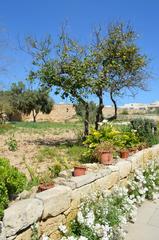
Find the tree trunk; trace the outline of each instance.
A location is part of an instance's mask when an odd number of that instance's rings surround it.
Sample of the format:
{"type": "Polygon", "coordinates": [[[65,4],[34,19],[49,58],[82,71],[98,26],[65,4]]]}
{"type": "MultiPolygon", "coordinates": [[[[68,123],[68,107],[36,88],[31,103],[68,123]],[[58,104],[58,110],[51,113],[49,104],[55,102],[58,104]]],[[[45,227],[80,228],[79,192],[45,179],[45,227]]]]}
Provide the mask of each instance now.
{"type": "Polygon", "coordinates": [[[85,113],[84,128],[84,137],[88,135],[89,133],[89,104],[87,103],[85,103],[85,113]]]}
{"type": "Polygon", "coordinates": [[[100,89],[99,90],[96,95],[97,95],[97,96],[99,99],[99,104],[97,110],[96,118],[95,125],[95,129],[98,130],[99,124],[98,123],[103,121],[104,117],[103,119],[103,112],[102,111],[104,107],[103,100],[103,91],[104,90],[100,89]]]}
{"type": "Polygon", "coordinates": [[[35,111],[33,109],[32,113],[33,117],[33,122],[36,122],[36,117],[37,115],[35,111]]]}
{"type": "Polygon", "coordinates": [[[113,93],[114,92],[110,91],[110,98],[114,106],[114,115],[107,120],[111,121],[117,119],[117,104],[114,98],[113,97],[113,93]]]}

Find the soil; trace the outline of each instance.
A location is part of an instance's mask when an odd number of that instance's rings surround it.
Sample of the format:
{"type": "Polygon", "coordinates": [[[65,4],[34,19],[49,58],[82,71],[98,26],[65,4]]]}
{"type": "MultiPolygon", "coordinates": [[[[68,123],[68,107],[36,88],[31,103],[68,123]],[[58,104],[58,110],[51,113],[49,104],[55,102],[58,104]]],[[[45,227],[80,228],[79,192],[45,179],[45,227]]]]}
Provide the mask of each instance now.
{"type": "Polygon", "coordinates": [[[50,161],[46,162],[37,162],[36,158],[37,152],[38,154],[39,149],[45,146],[49,146],[51,147],[56,145],[57,144],[67,141],[75,141],[76,137],[76,133],[71,130],[63,130],[60,134],[56,132],[52,129],[48,129],[48,130],[44,132],[28,131],[23,131],[19,130],[15,132],[14,132],[14,136],[17,142],[18,147],[16,151],[10,151],[6,142],[13,134],[13,133],[9,132],[6,133],[2,135],[0,135],[0,157],[4,157],[10,160],[11,165],[15,166],[16,167],[21,171],[26,174],[29,179],[30,177],[30,173],[29,175],[28,167],[32,169],[33,170],[35,169],[37,173],[45,172],[52,163],[50,161]]]}

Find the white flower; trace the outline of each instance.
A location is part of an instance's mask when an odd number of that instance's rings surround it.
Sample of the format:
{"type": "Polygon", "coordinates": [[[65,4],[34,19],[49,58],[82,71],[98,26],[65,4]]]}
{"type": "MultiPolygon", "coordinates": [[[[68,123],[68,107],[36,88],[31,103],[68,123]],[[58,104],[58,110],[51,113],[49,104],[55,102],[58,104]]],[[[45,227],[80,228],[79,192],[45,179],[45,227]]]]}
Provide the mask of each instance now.
{"type": "Polygon", "coordinates": [[[62,233],[66,234],[67,233],[67,229],[66,226],[61,224],[59,227],[59,229],[62,233]]]}
{"type": "Polygon", "coordinates": [[[79,240],[87,240],[89,239],[83,236],[81,236],[80,235],[79,240]]]}
{"type": "Polygon", "coordinates": [[[91,227],[94,223],[95,218],[94,213],[92,210],[88,212],[86,216],[86,217],[85,221],[86,220],[85,224],[87,225],[85,226],[91,227]]]}
{"type": "Polygon", "coordinates": [[[81,224],[85,223],[84,222],[84,218],[83,215],[81,211],[78,211],[77,216],[77,221],[81,224]]]}
{"type": "Polygon", "coordinates": [[[50,239],[47,235],[43,234],[41,240],[49,240],[50,239]]]}
{"type": "Polygon", "coordinates": [[[105,119],[101,122],[103,123],[107,123],[109,121],[105,119]]]}

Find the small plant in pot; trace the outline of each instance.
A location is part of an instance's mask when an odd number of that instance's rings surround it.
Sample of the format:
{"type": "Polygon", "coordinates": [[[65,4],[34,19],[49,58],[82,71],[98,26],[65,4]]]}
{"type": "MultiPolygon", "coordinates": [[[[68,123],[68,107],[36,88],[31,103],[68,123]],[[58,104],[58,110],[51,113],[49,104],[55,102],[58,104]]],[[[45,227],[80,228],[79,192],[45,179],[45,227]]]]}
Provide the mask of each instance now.
{"type": "Polygon", "coordinates": [[[38,192],[41,192],[49,189],[54,187],[54,185],[53,178],[48,175],[50,174],[46,175],[45,175],[40,178],[40,183],[38,187],[38,192]]]}
{"type": "Polygon", "coordinates": [[[102,164],[107,165],[111,165],[113,162],[113,155],[114,147],[112,143],[107,141],[103,141],[105,142],[101,142],[100,145],[99,143],[95,149],[94,153],[94,157],[102,164]]]}
{"type": "Polygon", "coordinates": [[[129,156],[129,149],[125,148],[122,148],[120,151],[120,157],[124,159],[128,158],[129,156]]]}
{"type": "Polygon", "coordinates": [[[82,165],[78,165],[74,167],[74,168],[73,176],[77,177],[75,176],[81,176],[86,174],[87,168],[84,166],[82,165]]]}

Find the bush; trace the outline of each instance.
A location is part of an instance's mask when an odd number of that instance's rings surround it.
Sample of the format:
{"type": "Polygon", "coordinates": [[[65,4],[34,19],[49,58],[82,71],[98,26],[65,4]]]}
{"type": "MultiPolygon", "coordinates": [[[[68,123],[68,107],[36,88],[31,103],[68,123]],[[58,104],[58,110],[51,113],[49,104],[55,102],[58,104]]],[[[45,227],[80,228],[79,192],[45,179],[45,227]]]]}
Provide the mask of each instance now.
{"type": "Polygon", "coordinates": [[[112,124],[108,123],[107,123],[103,125],[102,125],[100,129],[98,130],[91,129],[90,134],[89,134],[84,142],[85,145],[89,147],[88,148],[92,150],[96,148],[99,143],[107,141],[114,145],[114,147],[117,150],[124,148],[131,148],[139,144],[139,140],[138,136],[134,130],[130,128],[126,128],[114,126],[112,124]]]}
{"type": "Polygon", "coordinates": [[[9,200],[11,200],[14,196],[22,191],[24,191],[23,190],[27,183],[27,180],[24,174],[19,172],[16,168],[10,165],[8,160],[4,158],[0,158],[0,219],[3,215],[3,211],[4,209],[7,205],[9,200]]]}
{"type": "Polygon", "coordinates": [[[8,149],[11,151],[16,151],[18,147],[17,144],[17,142],[14,136],[13,134],[13,136],[9,138],[6,142],[7,146],[8,144],[8,149]]]}
{"type": "Polygon", "coordinates": [[[6,187],[3,181],[2,180],[1,178],[0,181],[0,220],[3,215],[3,212],[6,207],[7,207],[8,203],[8,192],[6,187]]]}
{"type": "Polygon", "coordinates": [[[137,119],[133,119],[131,122],[131,124],[134,130],[136,130],[140,139],[141,142],[145,142],[150,146],[151,146],[158,143],[158,136],[157,125],[155,121],[150,119],[146,119],[138,118],[137,119]]]}

